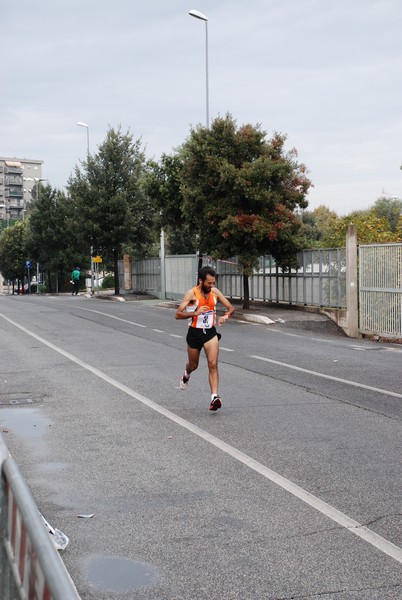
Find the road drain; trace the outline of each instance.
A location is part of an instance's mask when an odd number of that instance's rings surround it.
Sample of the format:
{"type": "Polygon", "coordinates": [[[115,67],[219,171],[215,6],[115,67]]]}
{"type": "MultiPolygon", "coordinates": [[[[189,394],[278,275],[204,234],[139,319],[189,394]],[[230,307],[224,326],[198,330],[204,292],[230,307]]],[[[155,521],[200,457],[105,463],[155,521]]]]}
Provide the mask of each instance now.
{"type": "Polygon", "coordinates": [[[34,404],[34,401],[32,398],[19,398],[1,397],[0,395],[0,407],[3,406],[24,405],[34,404]]]}

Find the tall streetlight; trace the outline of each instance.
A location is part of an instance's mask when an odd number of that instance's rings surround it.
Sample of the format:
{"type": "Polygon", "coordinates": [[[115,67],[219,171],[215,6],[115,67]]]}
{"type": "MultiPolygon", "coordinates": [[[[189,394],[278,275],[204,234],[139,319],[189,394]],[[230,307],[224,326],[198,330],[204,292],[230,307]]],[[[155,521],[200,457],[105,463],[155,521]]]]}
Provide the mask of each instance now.
{"type": "MultiPolygon", "coordinates": [[[[92,244],[90,248],[91,270],[91,295],[95,294],[94,293],[94,272],[93,251],[93,246],[92,244]]],[[[85,123],[80,121],[81,122],[77,122],[77,125],[81,127],[86,128],[87,132],[87,161],[89,161],[90,148],[89,141],[89,125],[85,123]]]]}
{"type": "Polygon", "coordinates": [[[81,122],[77,122],[77,124],[78,126],[86,128],[87,132],[87,155],[88,157],[90,152],[89,137],[89,125],[85,123],[80,121],[81,122]]]}
{"type": "MultiPolygon", "coordinates": [[[[26,181],[33,181],[37,187],[36,194],[36,200],[40,201],[40,184],[41,182],[48,181],[48,179],[44,178],[38,178],[24,177],[23,180],[26,181]]],[[[24,198],[24,204],[23,208],[25,213],[26,206],[25,197],[24,198]]],[[[32,196],[32,190],[28,190],[31,191],[31,198],[32,196]]],[[[25,188],[24,191],[25,193],[25,188]]]]}
{"type": "Polygon", "coordinates": [[[196,10],[189,11],[189,15],[193,17],[201,20],[205,22],[206,46],[206,125],[209,130],[209,86],[208,63],[208,19],[205,15],[200,12],[196,10]]]}

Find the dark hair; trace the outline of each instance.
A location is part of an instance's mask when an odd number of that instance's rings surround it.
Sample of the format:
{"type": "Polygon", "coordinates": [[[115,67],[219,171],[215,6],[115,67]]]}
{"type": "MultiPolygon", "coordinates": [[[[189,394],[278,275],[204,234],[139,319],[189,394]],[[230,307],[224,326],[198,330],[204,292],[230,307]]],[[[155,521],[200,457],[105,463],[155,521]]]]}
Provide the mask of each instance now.
{"type": "Polygon", "coordinates": [[[203,282],[205,282],[207,275],[214,277],[216,276],[216,271],[212,268],[208,266],[205,266],[200,269],[198,273],[198,278],[203,282]]]}

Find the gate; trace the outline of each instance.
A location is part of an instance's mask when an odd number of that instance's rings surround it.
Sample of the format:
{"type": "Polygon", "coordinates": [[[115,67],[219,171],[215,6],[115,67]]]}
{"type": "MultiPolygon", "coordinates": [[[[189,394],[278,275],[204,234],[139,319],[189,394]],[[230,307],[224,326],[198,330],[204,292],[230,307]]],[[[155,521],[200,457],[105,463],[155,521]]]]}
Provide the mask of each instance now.
{"type": "Polygon", "coordinates": [[[360,323],[359,327],[362,334],[373,334],[391,338],[400,338],[402,334],[402,244],[373,244],[373,245],[359,245],[359,275],[360,323]]]}

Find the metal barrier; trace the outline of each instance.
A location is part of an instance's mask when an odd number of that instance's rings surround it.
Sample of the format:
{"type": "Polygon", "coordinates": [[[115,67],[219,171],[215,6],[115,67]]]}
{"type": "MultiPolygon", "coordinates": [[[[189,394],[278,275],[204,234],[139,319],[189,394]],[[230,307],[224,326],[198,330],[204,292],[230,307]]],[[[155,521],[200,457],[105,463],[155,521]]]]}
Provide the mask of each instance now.
{"type": "MultiPolygon", "coordinates": [[[[278,267],[272,257],[262,256],[259,260],[259,266],[249,280],[250,299],[267,302],[282,302],[292,304],[346,308],[346,252],[344,248],[328,249],[305,250],[297,254],[299,268],[285,271],[278,267]]],[[[165,297],[174,300],[181,299],[184,293],[197,282],[198,255],[165,256],[165,297]]],[[[218,277],[218,286],[224,295],[230,298],[243,298],[243,277],[236,258],[229,260],[216,260],[203,256],[203,264],[209,264],[216,269],[218,277]]],[[[160,297],[162,268],[160,258],[132,260],[132,286],[134,290],[152,293],[160,297]]],[[[122,273],[123,262],[119,264],[122,273]]],[[[122,287],[123,276],[119,282],[122,287]]]]}
{"type": "Polygon", "coordinates": [[[1,478],[0,483],[0,596],[2,600],[79,600],[80,597],[62,561],[47,532],[33,497],[17,466],[0,437],[1,478]]]}
{"type": "Polygon", "coordinates": [[[402,335],[402,244],[397,243],[393,244],[359,245],[359,281],[360,303],[360,333],[371,335],[375,334],[390,338],[401,339],[402,335]]]}

